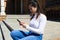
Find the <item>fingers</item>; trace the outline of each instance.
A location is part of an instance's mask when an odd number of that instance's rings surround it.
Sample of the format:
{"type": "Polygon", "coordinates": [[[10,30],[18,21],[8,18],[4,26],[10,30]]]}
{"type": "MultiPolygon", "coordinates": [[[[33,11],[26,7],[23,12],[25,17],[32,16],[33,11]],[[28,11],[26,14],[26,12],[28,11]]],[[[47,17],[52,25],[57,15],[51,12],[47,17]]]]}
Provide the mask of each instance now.
{"type": "Polygon", "coordinates": [[[26,24],[23,22],[19,22],[20,25],[26,24]]]}

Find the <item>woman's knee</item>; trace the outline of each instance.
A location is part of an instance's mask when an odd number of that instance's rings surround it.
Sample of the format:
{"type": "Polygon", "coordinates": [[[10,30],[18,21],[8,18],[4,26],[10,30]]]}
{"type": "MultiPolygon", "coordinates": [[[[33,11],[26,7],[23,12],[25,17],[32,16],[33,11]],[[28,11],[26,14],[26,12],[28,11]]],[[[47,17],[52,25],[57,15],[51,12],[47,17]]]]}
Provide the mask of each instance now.
{"type": "Polygon", "coordinates": [[[10,35],[12,36],[16,36],[19,31],[18,30],[14,30],[12,31],[11,31],[10,35]]]}

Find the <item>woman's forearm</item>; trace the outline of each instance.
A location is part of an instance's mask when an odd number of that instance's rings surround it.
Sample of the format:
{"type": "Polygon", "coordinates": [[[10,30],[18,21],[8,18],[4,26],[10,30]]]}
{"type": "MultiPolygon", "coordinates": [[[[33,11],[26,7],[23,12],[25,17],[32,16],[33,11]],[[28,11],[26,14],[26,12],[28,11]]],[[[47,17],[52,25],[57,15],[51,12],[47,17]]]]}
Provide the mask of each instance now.
{"type": "Polygon", "coordinates": [[[36,28],[29,27],[29,25],[27,25],[26,28],[28,30],[34,32],[38,34],[40,34],[40,30],[38,29],[34,29],[36,28]]]}

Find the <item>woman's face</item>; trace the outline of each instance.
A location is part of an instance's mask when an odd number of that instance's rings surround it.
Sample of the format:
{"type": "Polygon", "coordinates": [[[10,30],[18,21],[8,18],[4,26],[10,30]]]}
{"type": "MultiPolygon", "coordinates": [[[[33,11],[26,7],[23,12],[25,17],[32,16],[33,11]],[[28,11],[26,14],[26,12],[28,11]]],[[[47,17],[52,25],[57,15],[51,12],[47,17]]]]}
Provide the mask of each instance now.
{"type": "Polygon", "coordinates": [[[34,6],[29,5],[29,9],[32,14],[36,13],[37,9],[37,7],[32,7],[34,6]]]}

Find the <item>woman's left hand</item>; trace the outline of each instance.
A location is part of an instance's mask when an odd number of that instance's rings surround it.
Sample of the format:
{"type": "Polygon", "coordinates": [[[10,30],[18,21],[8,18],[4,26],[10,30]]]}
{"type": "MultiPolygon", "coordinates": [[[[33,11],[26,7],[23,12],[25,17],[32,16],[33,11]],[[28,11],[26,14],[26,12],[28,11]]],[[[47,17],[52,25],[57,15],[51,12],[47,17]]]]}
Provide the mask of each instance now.
{"type": "Polygon", "coordinates": [[[25,28],[26,28],[26,25],[28,25],[24,22],[20,22],[19,24],[25,28]]]}

